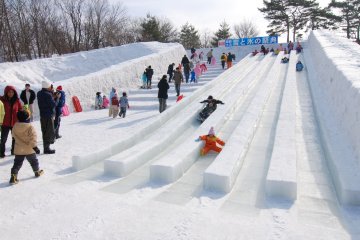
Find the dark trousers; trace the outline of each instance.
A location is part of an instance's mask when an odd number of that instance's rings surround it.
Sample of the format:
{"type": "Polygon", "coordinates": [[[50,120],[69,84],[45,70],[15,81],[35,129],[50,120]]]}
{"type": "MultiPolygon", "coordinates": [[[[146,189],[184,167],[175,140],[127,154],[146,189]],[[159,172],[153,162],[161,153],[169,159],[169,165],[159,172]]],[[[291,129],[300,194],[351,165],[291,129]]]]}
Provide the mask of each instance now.
{"type": "Polygon", "coordinates": [[[185,72],[184,70],[184,72],[186,83],[188,83],[190,75],[190,72],[185,72]]]}
{"type": "Polygon", "coordinates": [[[57,115],[55,118],[54,123],[54,128],[56,137],[57,136],[59,136],[59,131],[61,120],[61,115],[57,115]]]}
{"type": "Polygon", "coordinates": [[[42,135],[44,145],[44,149],[48,149],[51,143],[52,145],[55,141],[55,135],[54,122],[52,118],[48,118],[42,117],[40,119],[42,135]]]}
{"type": "Polygon", "coordinates": [[[173,75],[173,73],[171,73],[169,74],[169,78],[168,82],[171,82],[173,75]]]}
{"type": "Polygon", "coordinates": [[[39,169],[39,165],[38,160],[35,153],[27,155],[15,155],[14,163],[12,168],[11,170],[11,174],[18,174],[19,171],[22,166],[24,159],[26,158],[30,164],[34,172],[38,171],[39,169]]]}
{"type": "Polygon", "coordinates": [[[175,89],[178,97],[180,94],[180,84],[176,84],[175,82],[175,89]]]}
{"type": "Polygon", "coordinates": [[[120,107],[120,110],[119,117],[123,116],[125,119],[126,113],[126,107],[120,107]]]}
{"type": "Polygon", "coordinates": [[[207,63],[210,64],[211,64],[211,58],[213,57],[208,57],[207,60],[208,58],[207,63]]]}
{"type": "Polygon", "coordinates": [[[150,87],[152,82],[152,78],[149,78],[148,76],[147,81],[147,86],[150,87]]]}
{"type": "MultiPolygon", "coordinates": [[[[2,126],[1,129],[1,136],[0,151],[0,155],[4,156],[5,154],[6,144],[8,136],[10,131],[12,131],[12,127],[4,126],[2,126]]],[[[12,139],[11,152],[13,155],[14,149],[15,140],[13,137],[12,139]]]]}
{"type": "Polygon", "coordinates": [[[159,98],[159,111],[160,113],[164,111],[165,110],[167,106],[166,103],[166,99],[164,98],[159,98]]]}
{"type": "Polygon", "coordinates": [[[221,61],[222,69],[226,68],[225,67],[225,61],[221,61]]]}

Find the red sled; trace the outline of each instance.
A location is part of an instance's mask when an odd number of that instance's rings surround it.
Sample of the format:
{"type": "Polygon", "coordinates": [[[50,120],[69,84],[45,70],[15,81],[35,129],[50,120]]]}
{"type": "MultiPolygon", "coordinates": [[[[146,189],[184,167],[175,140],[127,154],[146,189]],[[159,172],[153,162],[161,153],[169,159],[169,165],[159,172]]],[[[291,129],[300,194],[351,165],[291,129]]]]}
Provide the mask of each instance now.
{"type": "Polygon", "coordinates": [[[82,108],[79,100],[77,96],[73,96],[72,99],[74,106],[76,112],[82,112],[82,108]]]}
{"type": "Polygon", "coordinates": [[[62,109],[62,114],[63,116],[67,116],[71,114],[70,113],[67,103],[66,105],[65,103],[62,109]]]}
{"type": "Polygon", "coordinates": [[[179,97],[178,95],[176,102],[178,102],[182,99],[184,99],[182,98],[184,97],[182,93],[179,97]]]}

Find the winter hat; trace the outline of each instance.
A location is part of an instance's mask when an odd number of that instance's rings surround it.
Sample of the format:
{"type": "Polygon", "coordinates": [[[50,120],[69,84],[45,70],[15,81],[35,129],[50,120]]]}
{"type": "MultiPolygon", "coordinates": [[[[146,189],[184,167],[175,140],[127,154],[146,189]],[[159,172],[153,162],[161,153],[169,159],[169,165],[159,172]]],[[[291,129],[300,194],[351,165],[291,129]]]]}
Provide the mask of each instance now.
{"type": "Polygon", "coordinates": [[[28,112],[26,111],[20,110],[22,111],[18,111],[17,113],[17,117],[19,122],[30,122],[30,120],[28,112]]]}
{"type": "Polygon", "coordinates": [[[215,135],[214,129],[212,126],[209,131],[208,135],[215,135]]]}
{"type": "Polygon", "coordinates": [[[62,91],[62,86],[60,84],[56,89],[56,90],[61,91],[62,91]]]}
{"type": "Polygon", "coordinates": [[[51,83],[48,81],[44,80],[43,82],[42,80],[42,88],[50,88],[51,87],[51,83]]]}

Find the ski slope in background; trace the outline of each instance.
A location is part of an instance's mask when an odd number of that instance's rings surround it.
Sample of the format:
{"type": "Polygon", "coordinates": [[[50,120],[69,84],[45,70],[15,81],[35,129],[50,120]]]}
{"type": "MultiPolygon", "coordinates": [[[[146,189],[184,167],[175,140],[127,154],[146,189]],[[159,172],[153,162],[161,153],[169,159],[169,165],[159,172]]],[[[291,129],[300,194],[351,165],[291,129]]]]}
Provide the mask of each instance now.
{"type": "MultiPolygon", "coordinates": [[[[337,75],[318,67],[325,63],[325,56],[338,50],[340,45],[343,51],[356,51],[351,44],[339,43],[336,38],[325,32],[314,32],[305,45],[305,54],[291,54],[289,64],[280,64],[282,56],[261,55],[253,56],[248,54],[229,70],[222,70],[219,64],[210,67],[197,84],[182,84],[181,91],[186,97],[176,104],[173,84],[169,92],[168,109],[159,115],[156,84],[162,72],[156,76],[153,89],[147,90],[128,88],[130,107],[126,118],[109,119],[106,110],[72,113],[69,117],[63,118],[61,132],[63,136],[54,146],[57,152],[55,156],[39,155],[40,163],[46,175],[34,180],[29,165],[25,163],[19,174],[20,183],[12,188],[7,184],[13,157],[9,156],[0,162],[0,188],[1,206],[0,231],[4,239],[239,239],[360,239],[360,211],[357,190],[359,163],[357,146],[339,120],[356,121],[356,110],[343,112],[342,116],[330,117],[332,113],[342,108],[340,100],[332,100],[328,95],[332,87],[328,80],[339,81],[344,59],[333,57],[326,63],[340,71],[337,75]],[[198,156],[201,143],[193,142],[199,135],[206,134],[211,126],[215,127],[216,134],[226,142],[224,150],[219,154],[210,154],[204,157],[198,156]],[[201,126],[196,120],[196,116],[201,107],[200,101],[210,95],[225,102],[201,126]],[[295,73],[295,64],[299,59],[305,63],[304,72],[295,73]],[[323,44],[328,44],[325,52],[321,51],[323,44]]],[[[352,73],[344,79],[356,86],[353,78],[359,70],[354,67],[345,69],[352,73]]],[[[167,68],[168,60],[161,62],[161,53],[157,53],[161,63],[167,68]]],[[[218,60],[223,50],[216,49],[215,53],[218,60]]],[[[37,120],[34,124],[40,136],[40,125],[37,120]]],[[[338,93],[346,96],[349,92],[345,89],[338,93]]],[[[183,54],[179,49],[178,53],[180,60],[183,54]]],[[[359,61],[355,56],[352,62],[359,61]]],[[[354,132],[359,130],[352,125],[354,132]]]]}

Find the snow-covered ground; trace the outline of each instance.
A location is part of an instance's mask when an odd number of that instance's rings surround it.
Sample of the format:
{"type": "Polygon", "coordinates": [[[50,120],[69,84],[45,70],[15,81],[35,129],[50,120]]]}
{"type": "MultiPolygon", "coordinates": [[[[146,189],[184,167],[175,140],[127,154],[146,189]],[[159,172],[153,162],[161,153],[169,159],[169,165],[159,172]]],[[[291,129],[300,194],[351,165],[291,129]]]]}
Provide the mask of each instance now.
{"type": "MultiPolygon", "coordinates": [[[[326,48],[328,53],[336,53],[340,48],[345,52],[360,52],[357,45],[346,44],[326,32],[317,32],[309,38],[304,55],[292,54],[290,64],[280,64],[280,56],[247,56],[229,70],[222,70],[219,64],[210,67],[197,84],[183,84],[181,90],[186,97],[176,104],[174,88],[171,84],[167,110],[159,115],[156,84],[170,62],[179,62],[184,52],[177,46],[168,46],[166,51],[171,52],[174,60],[166,59],[163,51],[145,52],[142,47],[130,45],[132,55],[128,57],[124,53],[123,59],[131,59],[135,67],[141,60],[155,66],[147,57],[150,53],[159,68],[151,91],[128,87],[130,107],[126,118],[109,119],[107,110],[90,111],[75,113],[63,118],[61,130],[63,137],[54,144],[56,155],[39,155],[40,165],[46,174],[36,180],[26,162],[19,174],[20,184],[10,187],[8,183],[13,157],[8,156],[0,161],[0,239],[232,239],[360,239],[360,208],[352,205],[360,202],[356,192],[359,167],[357,143],[344,126],[336,122],[343,117],[350,121],[360,121],[352,118],[355,106],[345,100],[349,93],[345,91],[338,92],[341,100],[325,105],[330,99],[324,79],[332,77],[334,82],[347,81],[355,83],[358,70],[355,65],[345,65],[350,75],[335,75],[320,68],[326,62],[326,68],[345,72],[338,61],[328,61],[321,47],[326,42],[336,43],[326,48]],[[199,157],[200,143],[193,142],[198,135],[207,133],[210,126],[214,126],[217,135],[227,143],[222,153],[199,157]],[[195,119],[201,101],[210,94],[225,102],[201,126],[195,119]],[[76,171],[74,165],[79,159],[93,161],[93,165],[82,164],[84,170],[76,171]],[[296,74],[294,65],[298,59],[306,63],[304,71],[296,74]],[[335,113],[345,103],[348,115],[335,113]],[[339,153],[345,153],[346,159],[341,159],[339,153]]],[[[91,74],[101,71],[106,75],[108,68],[108,53],[94,57],[107,70],[95,69],[91,74]]],[[[23,85],[19,79],[8,75],[7,83],[23,85]]],[[[40,124],[36,120],[33,124],[39,132],[39,146],[42,151],[40,124]]],[[[34,77],[33,85],[39,85],[42,78],[34,77]]],[[[359,54],[353,54],[351,62],[359,61],[359,54]]],[[[161,44],[152,43],[153,50],[162,48],[161,44]]],[[[31,61],[18,65],[30,69],[31,61]]],[[[67,55],[59,65],[67,66],[67,55]]],[[[79,92],[84,91],[73,84],[71,88],[79,92]]],[[[45,72],[50,63],[46,63],[40,72],[45,72]]],[[[222,51],[215,50],[217,60],[222,51]]],[[[359,124],[351,126],[357,132],[359,124]]],[[[354,99],[360,94],[357,89],[354,99]]],[[[109,88],[101,91],[109,92],[109,88]]]]}

